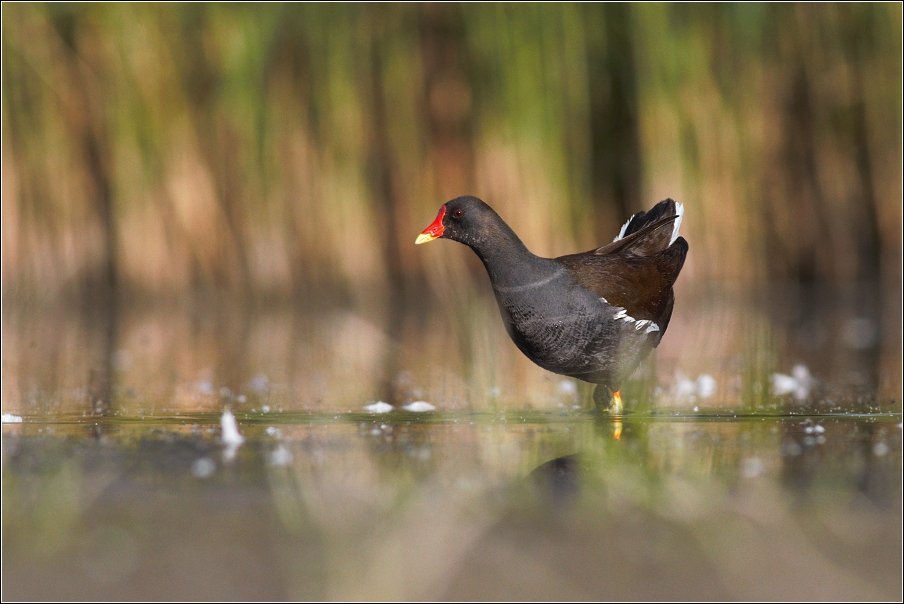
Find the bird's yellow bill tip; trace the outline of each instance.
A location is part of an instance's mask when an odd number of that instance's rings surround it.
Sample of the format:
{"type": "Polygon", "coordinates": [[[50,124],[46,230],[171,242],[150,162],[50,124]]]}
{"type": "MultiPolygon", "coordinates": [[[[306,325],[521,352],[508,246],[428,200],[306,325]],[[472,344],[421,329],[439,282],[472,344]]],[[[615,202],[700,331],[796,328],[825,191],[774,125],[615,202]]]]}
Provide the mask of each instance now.
{"type": "Polygon", "coordinates": [[[418,235],[415,241],[415,245],[421,244],[437,239],[437,236],[427,233],[422,233],[418,235]]]}

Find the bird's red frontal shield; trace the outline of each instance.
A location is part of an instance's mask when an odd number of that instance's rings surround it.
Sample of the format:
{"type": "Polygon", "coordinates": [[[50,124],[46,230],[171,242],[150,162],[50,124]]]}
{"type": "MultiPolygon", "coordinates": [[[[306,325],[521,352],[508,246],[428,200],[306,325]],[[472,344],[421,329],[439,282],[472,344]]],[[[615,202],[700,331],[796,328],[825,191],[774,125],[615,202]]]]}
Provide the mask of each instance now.
{"type": "Polygon", "coordinates": [[[445,203],[440,209],[436,218],[416,239],[415,244],[420,244],[431,241],[442,236],[444,231],[444,228],[442,222],[446,209],[445,203]]]}

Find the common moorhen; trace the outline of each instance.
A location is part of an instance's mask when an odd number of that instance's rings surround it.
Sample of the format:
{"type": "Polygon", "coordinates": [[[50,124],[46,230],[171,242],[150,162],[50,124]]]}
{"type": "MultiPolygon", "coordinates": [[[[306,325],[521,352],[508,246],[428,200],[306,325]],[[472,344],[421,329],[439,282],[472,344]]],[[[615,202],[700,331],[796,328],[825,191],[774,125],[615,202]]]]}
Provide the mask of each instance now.
{"type": "Polygon", "coordinates": [[[416,238],[416,245],[442,237],[464,243],[474,250],[486,267],[508,334],[526,356],[545,370],[597,384],[594,394],[595,405],[621,412],[620,385],[659,343],[668,325],[674,305],[673,286],[686,258],[688,244],[678,233],[684,207],[668,198],[647,211],[632,215],[612,243],[590,251],[551,259],[533,255],[513,231],[488,204],[473,196],[462,196],[443,204],[434,222],[416,238]]]}

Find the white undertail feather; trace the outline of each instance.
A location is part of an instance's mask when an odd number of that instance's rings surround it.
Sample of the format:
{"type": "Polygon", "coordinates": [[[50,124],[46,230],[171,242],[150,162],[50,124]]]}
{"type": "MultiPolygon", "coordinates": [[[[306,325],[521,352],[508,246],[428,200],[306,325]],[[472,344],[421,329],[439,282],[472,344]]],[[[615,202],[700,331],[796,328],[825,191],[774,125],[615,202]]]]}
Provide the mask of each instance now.
{"type": "Polygon", "coordinates": [[[676,213],[677,217],[673,224],[673,230],[669,245],[673,244],[679,236],[679,231],[684,212],[683,204],[679,203],[675,204],[676,213]]]}
{"type": "Polygon", "coordinates": [[[613,240],[613,242],[622,239],[629,224],[634,217],[633,214],[622,226],[618,235],[613,240]]]}
{"type": "MultiPolygon", "coordinates": [[[[677,217],[673,224],[673,230],[671,238],[669,242],[669,246],[676,240],[679,235],[679,231],[684,212],[683,204],[679,203],[675,203],[675,209],[677,217]]],[[[626,229],[636,214],[634,214],[623,224],[617,236],[613,240],[613,242],[622,239],[625,235],[626,229]]]]}

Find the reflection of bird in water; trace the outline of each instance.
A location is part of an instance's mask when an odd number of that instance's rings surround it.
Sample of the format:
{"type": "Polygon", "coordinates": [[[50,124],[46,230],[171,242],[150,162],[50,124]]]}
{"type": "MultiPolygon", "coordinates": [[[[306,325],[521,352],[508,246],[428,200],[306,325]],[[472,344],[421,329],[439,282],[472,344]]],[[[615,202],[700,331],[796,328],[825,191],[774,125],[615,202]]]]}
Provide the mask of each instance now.
{"type": "Polygon", "coordinates": [[[578,454],[571,454],[553,459],[535,468],[530,474],[530,478],[539,489],[552,497],[553,502],[562,503],[572,498],[577,494],[579,486],[579,459],[578,454]]]}
{"type": "MultiPolygon", "coordinates": [[[[572,500],[579,492],[585,467],[588,460],[583,453],[574,453],[552,459],[538,466],[529,474],[529,478],[538,489],[545,495],[551,497],[553,504],[563,504],[572,500]]],[[[599,416],[596,421],[596,431],[603,440],[612,439],[618,442],[622,438],[624,426],[621,418],[612,418],[608,416],[599,416]]],[[[627,440],[636,440],[639,436],[637,428],[641,426],[636,423],[628,423],[628,430],[624,432],[627,440]]]]}
{"type": "Polygon", "coordinates": [[[620,385],[659,343],[669,323],[674,303],[673,285],[683,265],[689,245],[678,235],[683,208],[670,199],[660,202],[648,212],[639,212],[626,222],[614,242],[591,251],[552,259],[533,255],[512,230],[484,201],[466,195],[443,204],[434,222],[417,237],[416,244],[443,237],[464,243],[473,249],[485,265],[509,336],[527,357],[546,370],[598,384],[593,397],[598,407],[609,405],[610,411],[621,412],[620,385]]]}

